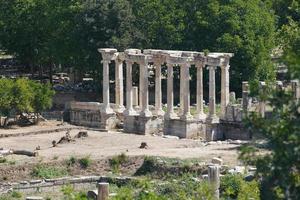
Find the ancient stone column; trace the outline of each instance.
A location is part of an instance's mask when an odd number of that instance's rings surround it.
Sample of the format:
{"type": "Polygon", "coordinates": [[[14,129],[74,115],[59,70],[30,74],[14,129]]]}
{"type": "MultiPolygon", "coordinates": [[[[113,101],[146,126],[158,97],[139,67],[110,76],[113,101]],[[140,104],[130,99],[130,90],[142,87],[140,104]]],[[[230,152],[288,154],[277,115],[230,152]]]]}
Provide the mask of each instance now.
{"type": "MultiPolygon", "coordinates": [[[[265,117],[265,111],[266,103],[264,99],[260,99],[259,102],[259,112],[261,116],[261,117],[265,117]]],[[[262,94],[264,94],[264,93],[266,89],[266,83],[264,82],[259,82],[259,88],[262,94]]]]}
{"type": "Polygon", "coordinates": [[[167,112],[165,113],[165,117],[166,119],[170,119],[174,117],[175,116],[174,109],[174,101],[173,96],[174,98],[173,91],[173,65],[171,64],[167,64],[167,71],[168,75],[167,84],[167,112]]]}
{"type": "Polygon", "coordinates": [[[142,98],[141,105],[141,116],[149,117],[152,116],[152,113],[150,112],[148,103],[149,103],[148,83],[148,64],[147,62],[143,63],[144,62],[140,63],[140,72],[142,72],[143,77],[140,77],[140,80],[142,84],[142,88],[140,89],[140,93],[142,98]]]}
{"type": "Polygon", "coordinates": [[[142,95],[142,91],[144,86],[142,85],[144,84],[143,79],[144,73],[143,75],[143,70],[140,64],[139,65],[139,108],[142,108],[143,107],[142,103],[143,105],[142,97],[143,99],[142,95]]]}
{"type": "Polygon", "coordinates": [[[184,91],[183,93],[184,89],[184,70],[181,66],[180,68],[180,100],[179,105],[180,105],[178,113],[180,115],[182,115],[184,107],[183,109],[183,101],[184,91]]]}
{"type": "Polygon", "coordinates": [[[115,65],[116,65],[115,74],[115,99],[118,111],[121,112],[125,111],[124,110],[124,97],[123,90],[124,92],[123,83],[123,61],[121,60],[116,60],[115,65]]]}
{"type": "Polygon", "coordinates": [[[225,118],[226,108],[229,103],[229,71],[230,65],[224,65],[226,66],[221,66],[221,117],[225,118]]]}
{"type": "Polygon", "coordinates": [[[189,71],[190,65],[191,64],[187,63],[182,65],[181,64],[182,79],[182,83],[180,80],[181,87],[183,88],[182,91],[182,106],[182,110],[183,108],[180,119],[187,120],[192,118],[192,116],[190,112],[190,83],[189,85],[190,79],[189,81],[190,75],[189,71]]]}
{"type": "Polygon", "coordinates": [[[249,103],[250,105],[249,99],[249,95],[250,91],[249,90],[249,86],[248,82],[244,81],[243,83],[242,81],[242,104],[243,112],[246,113],[248,112],[250,106],[249,103]]]}
{"type": "Polygon", "coordinates": [[[103,100],[102,111],[105,113],[112,113],[113,111],[110,107],[109,98],[110,100],[109,91],[109,66],[110,60],[102,60],[103,66],[103,100]]]}
{"type": "Polygon", "coordinates": [[[209,115],[208,117],[210,121],[214,121],[212,120],[217,119],[216,112],[216,100],[215,83],[215,73],[216,67],[214,66],[208,66],[209,70],[209,115]]]}
{"type": "Polygon", "coordinates": [[[214,192],[214,199],[219,199],[219,195],[220,179],[220,170],[218,165],[213,165],[215,166],[209,166],[208,169],[208,180],[211,185],[214,192]]]}
{"type": "Polygon", "coordinates": [[[205,67],[201,64],[197,64],[199,65],[196,65],[197,71],[197,103],[197,114],[196,118],[201,120],[206,118],[206,115],[204,114],[203,105],[203,67],[205,67]]]}
{"type": "Polygon", "coordinates": [[[158,60],[158,62],[154,62],[155,68],[155,114],[159,116],[163,116],[164,115],[164,111],[162,109],[162,98],[161,79],[161,64],[158,60]]]}
{"type": "Polygon", "coordinates": [[[98,188],[98,191],[97,200],[108,200],[109,198],[109,183],[106,183],[102,182],[97,184],[98,188]]]}
{"type": "Polygon", "coordinates": [[[133,108],[132,99],[132,64],[133,64],[132,62],[127,60],[126,63],[126,109],[124,113],[126,115],[131,115],[135,114],[135,112],[133,108]]]}

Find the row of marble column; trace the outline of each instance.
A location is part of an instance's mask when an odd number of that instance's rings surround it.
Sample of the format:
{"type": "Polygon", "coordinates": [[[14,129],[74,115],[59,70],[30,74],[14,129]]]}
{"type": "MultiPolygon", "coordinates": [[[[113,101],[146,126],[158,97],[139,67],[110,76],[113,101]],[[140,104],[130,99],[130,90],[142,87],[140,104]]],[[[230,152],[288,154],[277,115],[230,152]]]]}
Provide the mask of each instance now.
{"type": "MultiPolygon", "coordinates": [[[[177,116],[174,111],[173,72],[174,65],[170,64],[167,64],[167,71],[168,75],[167,80],[167,110],[166,114],[162,109],[161,73],[161,63],[157,62],[154,62],[155,69],[155,115],[165,115],[165,118],[170,119],[176,118],[177,116]]],[[[189,79],[190,75],[189,71],[190,65],[191,64],[188,63],[180,65],[181,74],[180,79],[181,103],[180,101],[181,107],[180,118],[185,120],[193,118],[190,112],[190,102],[189,79]]],[[[149,96],[148,89],[148,63],[139,63],[140,71],[140,96],[141,116],[151,116],[148,100],[149,96]]],[[[119,60],[115,60],[115,93],[117,109],[118,109],[122,112],[124,110],[123,99],[123,61],[119,60]]],[[[129,115],[134,115],[138,113],[133,109],[132,88],[132,68],[133,62],[126,60],[126,109],[124,114],[129,115]]],[[[216,112],[215,74],[216,66],[207,66],[209,70],[209,112],[208,119],[212,120],[217,119],[216,112]]],[[[203,70],[205,66],[196,64],[197,72],[197,112],[196,119],[205,119],[206,117],[203,107],[203,70]]],[[[221,67],[221,111],[222,115],[225,115],[225,109],[229,102],[229,65],[221,67]]],[[[110,61],[106,60],[103,60],[103,111],[106,113],[112,113],[113,111],[109,104],[109,65],[110,61]]]]}

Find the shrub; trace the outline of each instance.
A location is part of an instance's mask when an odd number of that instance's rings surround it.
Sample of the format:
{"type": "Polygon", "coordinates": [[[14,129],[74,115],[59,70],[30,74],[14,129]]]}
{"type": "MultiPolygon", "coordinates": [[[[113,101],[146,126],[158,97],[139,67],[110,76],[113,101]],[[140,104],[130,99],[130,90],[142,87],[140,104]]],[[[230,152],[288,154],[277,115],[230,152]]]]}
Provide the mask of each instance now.
{"type": "Polygon", "coordinates": [[[73,166],[76,162],[77,161],[76,157],[72,156],[67,160],[67,165],[68,167],[73,166]]]}
{"type": "Polygon", "coordinates": [[[122,153],[122,154],[112,157],[109,161],[111,168],[112,166],[112,171],[115,173],[119,172],[120,166],[126,162],[128,161],[128,156],[125,155],[127,154],[122,153]]]}
{"type": "Polygon", "coordinates": [[[40,165],[35,166],[32,171],[31,174],[33,177],[46,178],[54,178],[58,177],[67,176],[68,174],[67,169],[63,167],[59,167],[47,166],[42,165],[38,164],[40,165]]]}
{"type": "Polygon", "coordinates": [[[7,161],[7,159],[2,157],[0,157],[0,163],[6,163],[7,161]]]}
{"type": "Polygon", "coordinates": [[[86,193],[81,191],[77,192],[74,189],[71,185],[65,185],[67,186],[63,186],[61,190],[63,192],[64,198],[66,200],[87,200],[87,196],[86,193]]]}
{"type": "Polygon", "coordinates": [[[221,178],[220,192],[225,199],[259,199],[259,193],[260,195],[259,188],[259,184],[255,181],[247,182],[243,179],[242,175],[225,175],[225,176],[221,178]]]}
{"type": "Polygon", "coordinates": [[[11,197],[19,199],[22,198],[22,194],[21,193],[17,191],[13,191],[11,194],[11,197]]]}
{"type": "Polygon", "coordinates": [[[85,156],[87,157],[80,158],[78,161],[81,167],[85,169],[89,167],[91,165],[92,161],[90,158],[90,156],[85,156]]]}

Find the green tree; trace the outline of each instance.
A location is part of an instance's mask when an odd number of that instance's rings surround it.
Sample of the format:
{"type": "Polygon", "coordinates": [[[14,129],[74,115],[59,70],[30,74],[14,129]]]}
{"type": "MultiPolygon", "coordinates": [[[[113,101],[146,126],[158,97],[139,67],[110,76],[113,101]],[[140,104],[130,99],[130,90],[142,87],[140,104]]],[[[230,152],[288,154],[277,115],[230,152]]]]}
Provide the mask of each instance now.
{"type": "MultiPolygon", "coordinates": [[[[276,90],[267,95],[267,100],[273,108],[272,116],[270,118],[264,119],[254,114],[250,116],[248,124],[252,131],[262,134],[267,140],[270,153],[263,155],[256,155],[257,149],[255,146],[249,146],[242,151],[240,156],[246,163],[255,164],[257,167],[257,173],[262,179],[262,188],[261,193],[263,199],[300,199],[300,115],[300,102],[295,100],[292,93],[290,91],[276,90]]],[[[300,76],[300,33],[295,41],[295,43],[289,46],[284,53],[284,60],[288,67],[291,79],[298,79],[300,76]]]]}
{"type": "MultiPolygon", "coordinates": [[[[0,79],[0,112],[1,116],[5,116],[5,117],[9,118],[11,113],[16,114],[14,115],[19,115],[26,118],[22,113],[30,113],[34,112],[36,115],[37,121],[38,123],[40,112],[52,107],[52,99],[54,92],[49,85],[40,84],[40,83],[25,79],[9,80],[11,79],[0,79]]],[[[7,120],[4,124],[6,127],[7,120]]]]}
{"type": "Polygon", "coordinates": [[[260,0],[245,1],[241,0],[176,0],[168,1],[157,0],[153,1],[139,0],[131,0],[133,10],[137,20],[136,25],[142,31],[145,37],[142,48],[153,48],[174,49],[202,51],[207,48],[210,52],[230,52],[236,55],[231,59],[230,80],[231,88],[239,94],[241,90],[241,82],[247,80],[274,80],[275,76],[275,69],[271,62],[271,54],[272,50],[275,46],[274,38],[275,34],[275,17],[266,4],[260,0]]]}

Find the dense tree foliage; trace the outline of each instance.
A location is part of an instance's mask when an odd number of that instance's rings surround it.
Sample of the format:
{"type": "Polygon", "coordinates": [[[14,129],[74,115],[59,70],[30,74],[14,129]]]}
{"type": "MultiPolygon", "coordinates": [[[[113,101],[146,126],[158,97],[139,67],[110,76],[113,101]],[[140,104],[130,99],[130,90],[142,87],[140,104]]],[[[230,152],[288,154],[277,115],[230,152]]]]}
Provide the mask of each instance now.
{"type": "Polygon", "coordinates": [[[64,67],[75,67],[81,71],[92,72],[99,77],[100,73],[98,47],[115,47],[121,50],[132,47],[192,50],[202,51],[206,49],[212,52],[219,51],[236,53],[231,63],[232,89],[238,91],[242,80],[262,79],[274,79],[274,71],[270,58],[271,51],[274,47],[275,17],[270,10],[269,4],[259,0],[244,1],[240,0],[155,0],[151,1],[141,0],[104,0],[98,1],[64,0],[55,1],[47,0],[14,0],[10,1],[0,0],[0,43],[9,52],[15,54],[23,62],[33,67],[42,65],[51,71],[52,67],[61,63],[64,67]]]}
{"type": "MultiPolygon", "coordinates": [[[[19,79],[15,80],[7,79],[0,79],[0,116],[8,117],[12,114],[17,115],[21,115],[24,113],[35,113],[38,121],[39,113],[47,109],[52,107],[52,99],[54,92],[49,85],[42,84],[40,83],[25,79],[19,79]]],[[[6,125],[6,123],[3,124],[6,125]]]]}
{"type": "MultiPolygon", "coordinates": [[[[248,125],[252,130],[253,132],[262,134],[267,140],[270,153],[266,155],[257,154],[258,149],[254,146],[247,147],[242,151],[241,156],[247,163],[254,164],[257,166],[257,173],[262,179],[262,199],[300,199],[300,114],[300,102],[294,98],[294,94],[288,91],[278,89],[273,91],[269,94],[261,94],[263,99],[265,97],[272,107],[273,109],[272,116],[266,119],[254,114],[249,117],[248,125]]],[[[300,33],[298,28],[298,32],[294,30],[293,33],[293,43],[286,47],[284,53],[284,62],[287,64],[290,75],[290,79],[299,79],[300,75],[300,33]]]]}

